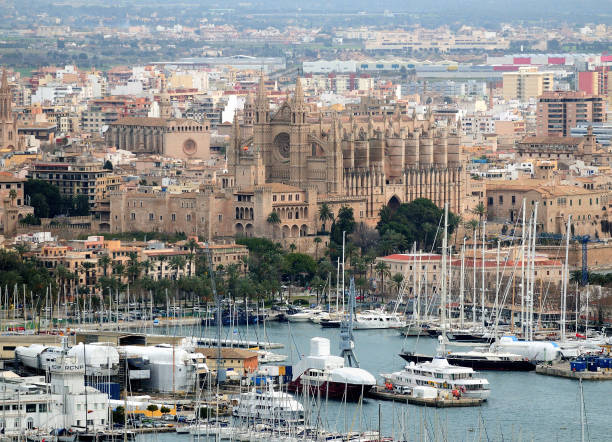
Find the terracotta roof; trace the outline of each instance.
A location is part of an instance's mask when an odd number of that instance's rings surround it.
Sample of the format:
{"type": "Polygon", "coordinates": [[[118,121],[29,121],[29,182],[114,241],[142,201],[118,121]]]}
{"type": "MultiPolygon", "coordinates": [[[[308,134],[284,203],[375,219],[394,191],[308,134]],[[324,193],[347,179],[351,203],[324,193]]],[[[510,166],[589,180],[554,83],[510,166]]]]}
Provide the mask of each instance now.
{"type": "Polygon", "coordinates": [[[601,193],[602,192],[583,188],[578,186],[566,185],[545,185],[533,183],[534,184],[526,183],[508,183],[507,181],[503,183],[487,183],[487,191],[492,190],[503,190],[526,191],[534,191],[539,193],[546,197],[562,196],[567,195],[585,195],[597,193],[601,193]]]}
{"type": "Polygon", "coordinates": [[[522,144],[541,144],[572,145],[578,145],[584,141],[584,137],[566,137],[544,136],[529,136],[522,139],[519,143],[522,144]]]}
{"type": "Polygon", "coordinates": [[[192,126],[201,126],[201,124],[194,120],[188,119],[172,119],[168,120],[163,118],[143,117],[125,117],[115,121],[109,124],[112,126],[122,125],[133,126],[160,127],[164,127],[175,126],[183,124],[188,124],[192,126]]]}

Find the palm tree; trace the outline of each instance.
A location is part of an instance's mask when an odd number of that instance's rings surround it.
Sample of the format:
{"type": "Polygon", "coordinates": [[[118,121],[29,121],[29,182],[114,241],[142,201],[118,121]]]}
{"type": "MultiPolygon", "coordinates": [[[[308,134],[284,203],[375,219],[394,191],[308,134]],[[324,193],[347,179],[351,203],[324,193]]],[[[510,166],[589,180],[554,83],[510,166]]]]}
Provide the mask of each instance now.
{"type": "Polygon", "coordinates": [[[24,243],[19,243],[14,246],[15,251],[19,254],[20,261],[21,260],[23,260],[23,255],[30,250],[30,248],[28,244],[24,243]]]}
{"type": "Polygon", "coordinates": [[[11,189],[9,192],[9,197],[11,200],[11,205],[14,205],[14,202],[17,197],[17,193],[15,189],[11,189]]]}
{"type": "Polygon", "coordinates": [[[316,237],[314,238],[315,248],[315,260],[318,261],[318,250],[319,246],[322,242],[322,240],[320,237],[316,237]]]}
{"type": "Polygon", "coordinates": [[[266,222],[271,226],[272,230],[272,237],[275,237],[274,226],[276,226],[282,222],[278,213],[274,211],[272,211],[268,216],[266,222]]]}
{"type": "MultiPolygon", "coordinates": [[[[90,271],[96,267],[95,263],[89,262],[84,262],[80,265],[84,273],[85,277],[85,285],[88,286],[90,285],[90,271]]],[[[95,281],[93,281],[91,283],[95,285],[95,281]]]]}
{"type": "Polygon", "coordinates": [[[399,291],[401,286],[404,279],[404,277],[401,273],[397,273],[392,276],[392,279],[396,289],[398,293],[399,291]]]}
{"type": "Polygon", "coordinates": [[[125,269],[125,267],[121,261],[116,261],[115,263],[114,261],[112,265],[113,269],[113,273],[118,277],[119,281],[120,282],[121,282],[125,269]]]}
{"type": "Polygon", "coordinates": [[[471,232],[475,231],[478,227],[478,221],[474,219],[471,219],[464,224],[464,227],[467,232],[471,232]]]}
{"type": "Polygon", "coordinates": [[[126,271],[127,274],[132,283],[140,276],[141,269],[141,265],[138,259],[138,254],[135,252],[129,252],[129,259],[126,271]]]}
{"type": "Polygon", "coordinates": [[[98,265],[103,268],[103,273],[106,278],[107,275],[108,267],[111,265],[112,261],[109,255],[104,255],[99,258],[98,259],[98,265]]]}
{"type": "Polygon", "coordinates": [[[329,221],[333,221],[334,217],[334,215],[327,203],[323,203],[319,209],[319,218],[322,223],[322,232],[326,232],[326,224],[325,224],[329,219],[329,221]]]}
{"type": "Polygon", "coordinates": [[[375,266],[375,270],[379,275],[381,282],[381,289],[380,287],[381,299],[385,298],[384,297],[384,280],[385,276],[390,276],[389,267],[384,261],[379,261],[375,266]]]}
{"type": "Polygon", "coordinates": [[[186,245],[190,253],[189,254],[189,261],[190,265],[189,270],[189,276],[192,276],[194,268],[194,250],[199,249],[199,245],[198,243],[194,238],[190,238],[187,243],[186,245]]]}
{"type": "Polygon", "coordinates": [[[180,269],[184,268],[186,261],[184,257],[180,255],[174,255],[170,260],[170,267],[175,271],[174,280],[178,281],[179,277],[179,273],[180,269]]]}
{"type": "Polygon", "coordinates": [[[486,214],[486,209],[483,203],[484,202],[479,202],[477,206],[473,209],[473,213],[479,216],[479,236],[480,238],[480,233],[482,226],[482,221],[486,214]]]}

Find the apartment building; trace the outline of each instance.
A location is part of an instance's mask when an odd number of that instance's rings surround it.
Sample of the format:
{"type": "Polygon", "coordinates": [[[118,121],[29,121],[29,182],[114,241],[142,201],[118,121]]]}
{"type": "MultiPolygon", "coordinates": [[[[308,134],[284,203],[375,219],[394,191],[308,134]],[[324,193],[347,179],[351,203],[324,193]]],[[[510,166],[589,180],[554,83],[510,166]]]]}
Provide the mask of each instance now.
{"type": "Polygon", "coordinates": [[[554,77],[552,72],[542,72],[538,71],[537,67],[520,67],[518,71],[514,72],[507,72],[503,74],[503,85],[502,94],[505,100],[510,100],[529,101],[530,98],[536,98],[546,91],[552,91],[554,87],[554,77]]]}
{"type": "Polygon", "coordinates": [[[569,136],[571,133],[571,129],[582,123],[590,122],[599,123],[606,121],[606,111],[605,98],[597,95],[589,95],[582,91],[550,91],[544,93],[539,97],[537,107],[537,125],[536,132],[538,136],[569,136]]]}
{"type": "Polygon", "coordinates": [[[487,199],[487,218],[492,221],[505,222],[516,222],[517,218],[521,217],[522,202],[525,198],[528,217],[538,202],[538,210],[537,214],[538,228],[541,232],[565,234],[568,215],[572,215],[572,232],[576,235],[582,235],[605,236],[602,230],[602,222],[608,219],[606,211],[608,207],[610,192],[604,189],[594,190],[576,186],[566,185],[554,185],[548,181],[545,185],[540,179],[532,183],[525,181],[513,183],[506,181],[488,182],[486,191],[487,199]]]}

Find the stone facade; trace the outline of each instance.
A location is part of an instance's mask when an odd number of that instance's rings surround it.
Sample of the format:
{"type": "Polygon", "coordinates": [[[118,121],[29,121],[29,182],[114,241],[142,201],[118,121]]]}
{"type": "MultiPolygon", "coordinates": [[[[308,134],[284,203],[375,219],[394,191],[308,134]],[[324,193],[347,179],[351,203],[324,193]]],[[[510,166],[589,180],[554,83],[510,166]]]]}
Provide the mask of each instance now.
{"type": "Polygon", "coordinates": [[[301,238],[314,235],[322,227],[318,217],[319,208],[325,202],[335,214],[343,206],[352,207],[356,219],[373,227],[377,223],[379,210],[386,205],[394,206],[422,197],[428,198],[441,207],[447,202],[454,213],[467,212],[472,201],[469,197],[468,178],[460,148],[460,130],[456,128],[435,127],[432,115],[428,114],[425,119],[405,115],[385,102],[368,101],[342,114],[325,115],[312,112],[305,102],[299,79],[294,97],[283,103],[275,113],[271,112],[262,79],[256,98],[248,97],[240,125],[238,114],[234,119],[230,144],[227,151],[227,172],[217,176],[217,184],[201,186],[199,191],[176,194],[130,192],[111,195],[111,232],[136,230],[178,232],[210,238],[240,236],[266,236],[307,249],[301,238]],[[273,212],[279,215],[280,223],[268,223],[268,217],[273,212]]]}
{"type": "Polygon", "coordinates": [[[10,87],[8,83],[8,75],[5,69],[2,75],[0,86],[0,149],[18,150],[21,146],[23,144],[19,142],[17,121],[12,112],[12,95],[10,87]]]}

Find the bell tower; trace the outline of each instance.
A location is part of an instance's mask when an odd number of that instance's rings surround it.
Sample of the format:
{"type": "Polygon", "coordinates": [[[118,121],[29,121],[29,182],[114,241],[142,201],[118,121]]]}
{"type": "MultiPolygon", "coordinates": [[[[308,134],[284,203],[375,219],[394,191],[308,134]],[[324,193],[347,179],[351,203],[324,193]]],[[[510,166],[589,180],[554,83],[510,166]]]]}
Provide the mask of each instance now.
{"type": "Polygon", "coordinates": [[[160,118],[167,119],[172,119],[172,105],[170,95],[167,91],[166,80],[162,78],[162,88],[161,88],[159,104],[160,118]]]}
{"type": "Polygon", "coordinates": [[[16,121],[12,112],[12,98],[11,89],[8,83],[8,75],[5,68],[3,71],[0,87],[0,148],[5,148],[12,145],[15,149],[17,145],[17,132],[16,121]]]}
{"type": "Polygon", "coordinates": [[[293,99],[290,104],[291,113],[290,132],[290,180],[293,186],[303,187],[307,184],[308,174],[308,170],[307,159],[309,154],[308,137],[308,128],[306,124],[306,118],[307,108],[305,103],[303,90],[299,76],[296,81],[295,93],[293,99]]]}

